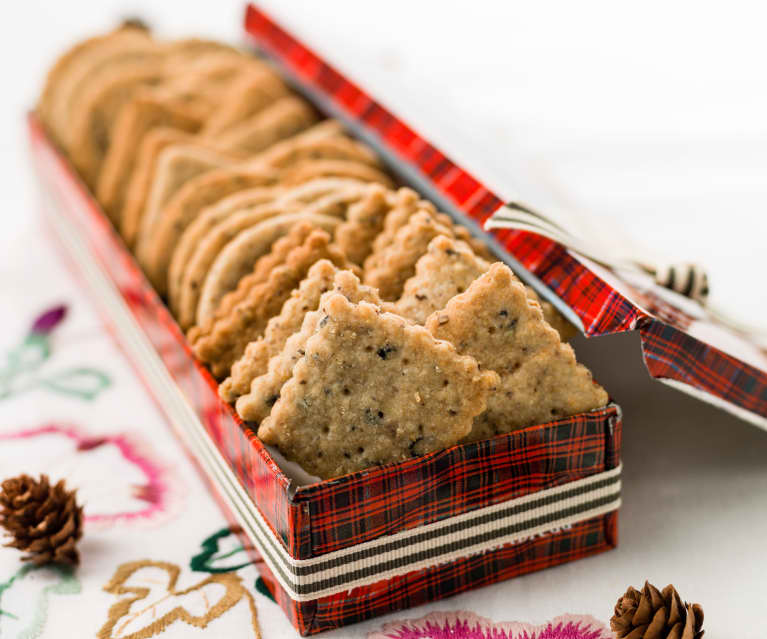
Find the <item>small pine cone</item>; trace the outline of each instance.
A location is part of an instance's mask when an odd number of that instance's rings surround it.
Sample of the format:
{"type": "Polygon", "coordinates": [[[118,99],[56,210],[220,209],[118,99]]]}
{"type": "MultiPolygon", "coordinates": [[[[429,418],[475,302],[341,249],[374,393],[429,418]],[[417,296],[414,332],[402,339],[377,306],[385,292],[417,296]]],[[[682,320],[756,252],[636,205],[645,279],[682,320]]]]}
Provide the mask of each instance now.
{"type": "Polygon", "coordinates": [[[52,486],[47,476],[41,475],[39,482],[26,474],[2,482],[0,493],[0,523],[13,538],[6,546],[16,548],[28,554],[21,559],[40,565],[54,562],[73,565],[80,562],[76,544],[82,535],[83,516],[82,507],[77,505],[75,491],[67,491],[63,480],[52,486]]]}
{"type": "Polygon", "coordinates": [[[684,603],[673,586],[669,585],[661,592],[654,586],[646,582],[641,592],[632,587],[617,601],[610,625],[617,639],[700,639],[704,633],[702,629],[703,619],[703,611],[701,605],[684,603]]]}

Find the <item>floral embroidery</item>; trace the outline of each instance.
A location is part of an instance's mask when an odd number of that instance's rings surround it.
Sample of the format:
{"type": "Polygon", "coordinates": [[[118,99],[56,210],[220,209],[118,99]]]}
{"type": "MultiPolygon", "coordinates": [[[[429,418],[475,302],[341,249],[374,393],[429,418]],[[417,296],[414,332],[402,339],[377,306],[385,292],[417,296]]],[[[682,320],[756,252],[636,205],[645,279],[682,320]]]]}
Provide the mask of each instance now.
{"type": "Polygon", "coordinates": [[[613,635],[608,629],[606,625],[592,617],[583,615],[564,615],[538,626],[517,622],[503,622],[497,623],[469,612],[440,613],[436,612],[419,619],[386,624],[380,631],[369,634],[367,639],[612,639],[613,635]]]}
{"type": "Polygon", "coordinates": [[[18,639],[34,639],[40,636],[45,628],[48,614],[49,602],[51,595],[77,594],[81,592],[81,586],[71,568],[57,565],[43,567],[24,564],[9,580],[0,584],[0,636],[14,637],[18,639]]]}
{"type": "Polygon", "coordinates": [[[43,375],[39,374],[41,367],[51,356],[51,333],[66,317],[67,309],[64,305],[51,308],[36,318],[23,340],[6,354],[6,363],[0,370],[0,400],[36,389],[44,389],[57,393],[89,401],[94,399],[112,383],[109,376],[99,369],[88,367],[77,367],[43,375]]]}
{"type": "Polygon", "coordinates": [[[120,434],[94,436],[86,434],[72,426],[50,424],[44,426],[7,433],[0,433],[0,466],[8,477],[23,472],[34,474],[45,472],[53,479],[65,478],[70,486],[77,488],[79,497],[85,505],[85,520],[88,527],[107,527],[119,523],[155,523],[173,513],[179,503],[180,489],[173,473],[158,462],[148,451],[148,447],[133,435],[120,434]]]}
{"type": "Polygon", "coordinates": [[[216,565],[216,563],[222,560],[244,551],[244,547],[238,543],[232,550],[219,553],[219,541],[228,538],[235,533],[228,527],[220,530],[211,535],[204,540],[201,545],[203,551],[191,558],[190,564],[190,568],[194,571],[216,574],[235,571],[250,565],[250,561],[245,562],[232,565],[216,565]]]}
{"type": "Polygon", "coordinates": [[[173,564],[159,561],[144,560],[122,564],[118,567],[113,577],[104,587],[104,591],[118,596],[127,595],[110,607],[107,620],[97,635],[99,639],[146,639],[158,635],[175,622],[182,622],[202,629],[238,604],[243,599],[247,601],[254,636],[260,638],[256,609],[253,597],[243,585],[239,576],[231,572],[210,575],[189,588],[176,589],[181,568],[173,564]]]}
{"type": "MultiPolygon", "coordinates": [[[[252,564],[258,564],[262,560],[248,561],[244,563],[222,564],[220,562],[246,550],[239,542],[235,543],[231,549],[222,551],[219,546],[220,542],[235,535],[236,530],[228,527],[220,530],[205,539],[201,545],[203,551],[191,558],[190,567],[193,571],[202,572],[208,572],[213,574],[225,572],[236,571],[252,564]]],[[[255,589],[274,603],[275,598],[260,575],[255,582],[255,589]]]]}

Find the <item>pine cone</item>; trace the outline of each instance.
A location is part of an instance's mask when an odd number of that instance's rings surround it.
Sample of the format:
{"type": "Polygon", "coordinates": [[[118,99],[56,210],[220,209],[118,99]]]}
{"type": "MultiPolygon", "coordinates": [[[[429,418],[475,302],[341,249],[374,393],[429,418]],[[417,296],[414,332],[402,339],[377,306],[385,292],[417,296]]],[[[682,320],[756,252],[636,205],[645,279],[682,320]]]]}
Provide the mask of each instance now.
{"type": "Polygon", "coordinates": [[[702,629],[703,619],[703,611],[701,605],[683,603],[679,595],[673,586],[669,585],[661,592],[654,586],[646,582],[641,592],[632,587],[617,601],[611,623],[611,629],[615,632],[617,639],[700,639],[704,633],[702,629]]]}
{"type": "Polygon", "coordinates": [[[26,474],[2,482],[0,494],[0,523],[14,539],[5,545],[29,553],[21,559],[40,565],[54,562],[76,565],[80,560],[75,545],[82,535],[83,514],[82,509],[76,502],[75,491],[67,491],[63,479],[51,487],[47,475],[41,475],[39,482],[26,474]]]}

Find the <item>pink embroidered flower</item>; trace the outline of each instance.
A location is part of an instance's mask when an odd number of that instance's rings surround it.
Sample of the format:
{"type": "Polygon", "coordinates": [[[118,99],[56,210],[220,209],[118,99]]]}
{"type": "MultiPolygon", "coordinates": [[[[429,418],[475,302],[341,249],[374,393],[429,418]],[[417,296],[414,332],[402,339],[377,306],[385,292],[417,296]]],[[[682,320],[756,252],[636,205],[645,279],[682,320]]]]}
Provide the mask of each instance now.
{"type": "Polygon", "coordinates": [[[496,623],[470,612],[457,611],[452,613],[434,612],[420,619],[391,623],[385,626],[380,631],[369,634],[367,639],[610,639],[614,637],[605,624],[590,616],[582,615],[562,615],[546,623],[536,626],[530,624],[517,622],[502,622],[496,623]]]}
{"type": "Polygon", "coordinates": [[[53,479],[64,478],[68,484],[78,490],[78,497],[84,505],[85,521],[88,526],[111,526],[118,523],[127,524],[154,523],[165,518],[176,510],[179,500],[178,482],[175,477],[136,436],[121,433],[90,436],[70,425],[49,424],[45,426],[0,434],[0,466],[11,475],[23,472],[34,474],[45,472],[53,479]]]}

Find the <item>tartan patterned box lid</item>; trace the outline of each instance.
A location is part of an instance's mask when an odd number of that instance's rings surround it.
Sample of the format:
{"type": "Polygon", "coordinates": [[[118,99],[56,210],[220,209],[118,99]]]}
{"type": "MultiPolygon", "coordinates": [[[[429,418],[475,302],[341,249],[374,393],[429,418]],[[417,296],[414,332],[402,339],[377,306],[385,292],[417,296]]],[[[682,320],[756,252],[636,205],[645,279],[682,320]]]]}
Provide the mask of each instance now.
{"type": "MultiPolygon", "coordinates": [[[[467,170],[457,164],[294,37],[261,10],[249,4],[244,23],[252,45],[272,61],[303,92],[374,147],[390,163],[390,168],[475,232],[490,231],[497,253],[529,284],[553,304],[588,337],[635,330],[640,334],[643,360],[651,376],[767,430],[767,350],[745,334],[725,324],[698,303],[659,285],[650,275],[612,270],[568,248],[545,234],[525,229],[524,225],[513,228],[499,228],[506,213],[517,209],[515,203],[506,202],[467,170]]],[[[694,288],[691,272],[690,281],[677,289],[694,288]]]]}

